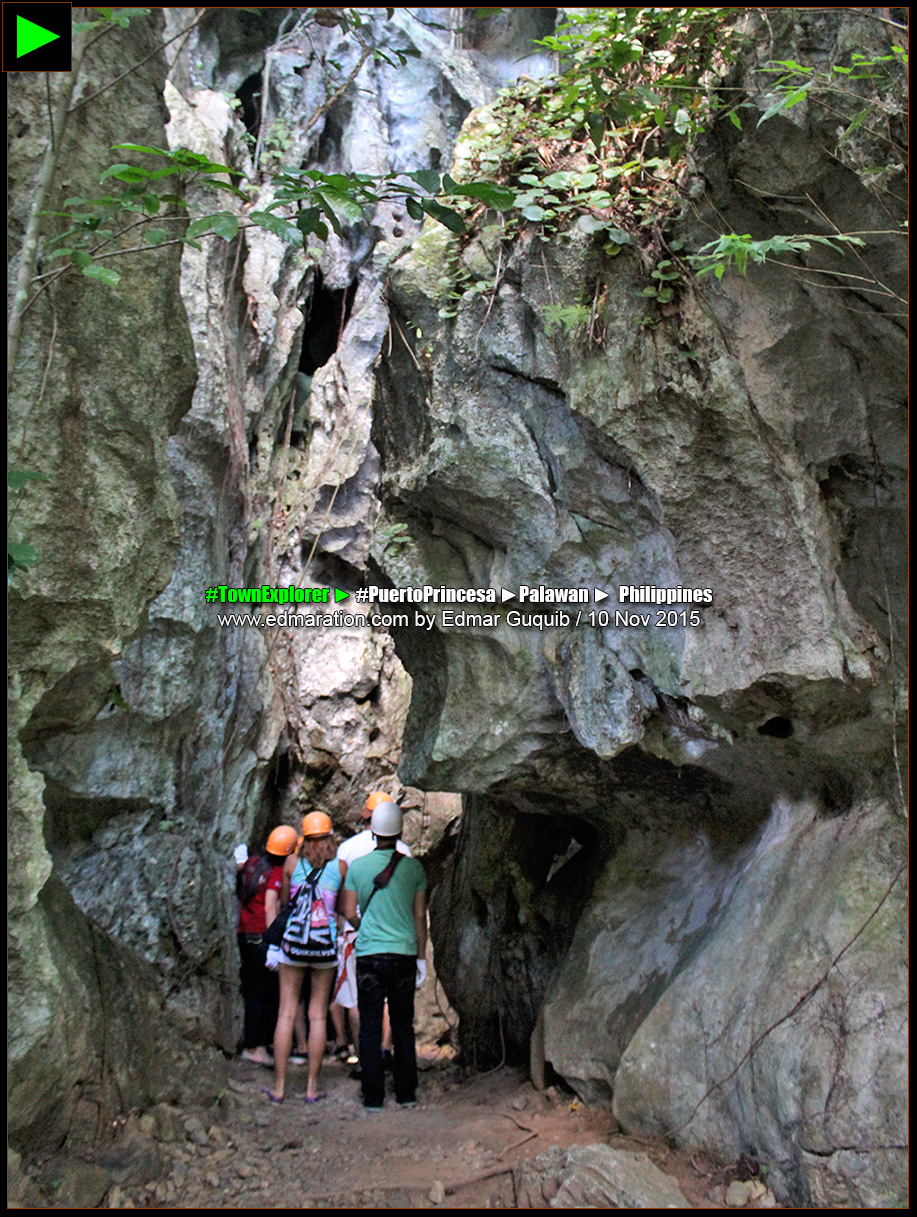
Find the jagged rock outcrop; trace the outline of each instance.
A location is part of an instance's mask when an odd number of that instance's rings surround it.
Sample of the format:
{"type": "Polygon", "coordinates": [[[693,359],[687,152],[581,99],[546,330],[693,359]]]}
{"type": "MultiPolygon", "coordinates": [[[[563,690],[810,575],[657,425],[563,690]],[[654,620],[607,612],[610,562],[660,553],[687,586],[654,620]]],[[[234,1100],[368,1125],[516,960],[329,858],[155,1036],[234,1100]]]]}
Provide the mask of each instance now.
{"type": "Polygon", "coordinates": [[[585,1207],[648,1208],[686,1208],[691,1206],[672,1177],[665,1174],[644,1155],[600,1145],[572,1146],[565,1151],[556,1145],[519,1169],[516,1177],[520,1208],[581,1208],[585,1207]]]}
{"type": "MultiPolygon", "coordinates": [[[[471,1060],[527,1059],[534,1026],[548,1062],[590,1102],[611,1102],[626,1127],[765,1159],[782,1198],[805,1204],[895,1204],[904,1181],[901,640],[905,629],[905,348],[898,303],[906,267],[894,230],[898,170],[864,124],[840,148],[832,119],[807,100],[762,125],[718,123],[683,178],[688,205],[670,230],[694,250],[715,232],[871,231],[856,292],[830,250],[697,288],[684,281],[664,308],[647,300],[647,263],[628,245],[612,261],[581,227],[543,241],[530,225],[511,243],[489,222],[470,241],[417,223],[391,202],[306,255],[251,227],[234,244],[151,251],[125,264],[115,290],[79,277],[53,284],[30,308],[10,406],[13,462],[51,477],[17,494],[15,528],[41,555],[11,586],[10,873],[11,1133],[20,1149],[103,1124],[113,1110],[218,1092],[213,1044],[230,1051],[237,1030],[231,847],[314,804],[346,822],[373,784],[402,783],[422,846],[437,837],[423,791],[463,790],[467,805],[432,907],[437,964],[471,1060]],[[588,589],[587,605],[423,605],[430,622],[336,630],[220,628],[203,592],[211,584],[362,584],[588,589]],[[648,604],[621,604],[620,586],[710,588],[700,626],[648,604]],[[602,301],[601,344],[557,323],[555,306],[583,300],[602,301]],[[452,284],[476,282],[459,309],[441,307],[452,284]]],[[[160,15],[98,40],[83,70],[86,93],[140,61],[100,108],[89,101],[70,116],[57,198],[96,191],[113,143],[189,146],[250,171],[260,184],[252,206],[221,200],[241,220],[273,198],[258,169],[292,161],[344,173],[447,167],[462,122],[553,20],[552,10],[524,10],[442,32],[404,10],[374,10],[367,35],[387,49],[410,48],[409,70],[368,57],[342,94],[331,96],[363,54],[339,27],[303,32],[285,12],[208,11],[185,38],[192,10],[165,10],[173,84],[166,86],[160,15]]],[[[769,14],[767,54],[830,66],[855,47],[884,50],[868,15],[769,14]]],[[[46,138],[44,91],[15,78],[11,160],[14,240],[22,231],[46,138]]],[[[487,140],[487,122],[471,121],[465,142],[487,140]]]]}
{"type": "MultiPolygon", "coordinates": [[[[178,292],[179,253],[170,246],[126,264],[116,289],[78,277],[52,282],[28,311],[10,397],[11,466],[47,476],[18,492],[12,529],[38,551],[38,564],[13,576],[10,588],[10,659],[13,672],[10,718],[9,872],[11,1133],[18,1144],[35,1144],[66,1133],[77,1103],[96,1123],[118,1103],[186,1088],[207,1090],[208,1078],[190,1049],[179,1044],[174,1021],[138,982],[151,971],[96,930],[56,880],[50,880],[49,846],[68,833],[68,817],[55,804],[55,790],[23,756],[52,736],[85,730],[111,702],[118,683],[111,662],[144,619],[147,604],[167,583],[177,547],[178,507],[167,473],[167,439],[189,407],[196,374],[187,320],[178,292]],[[142,344],[137,335],[154,326],[157,341],[142,344]],[[123,1045],[113,1062],[110,1035],[123,1045]]],[[[61,139],[61,173],[44,205],[51,211],[69,195],[93,195],[112,143],[164,140],[161,93],[165,70],[160,21],[155,18],[115,39],[95,42],[84,57],[76,103],[61,139]],[[125,56],[143,65],[118,85],[118,109],[90,101],[89,94],[120,73],[125,56]]],[[[14,247],[24,230],[48,136],[45,79],[19,75],[11,93],[15,115],[10,155],[14,247]]],[[[108,815],[128,809],[133,791],[114,791],[108,815]]],[[[70,827],[87,811],[76,805],[70,827]]]]}
{"type": "MultiPolygon", "coordinates": [[[[373,436],[383,464],[384,520],[403,524],[399,549],[378,559],[395,584],[588,589],[590,602],[558,613],[543,603],[520,625],[507,604],[424,606],[436,628],[395,631],[414,685],[401,768],[405,781],[470,789],[457,857],[434,899],[433,929],[442,980],[462,1020],[465,1049],[480,1061],[524,1054],[543,997],[545,1056],[587,1099],[611,1101],[626,1127],[767,1158],[781,1194],[802,1203],[892,1204],[904,1185],[901,719],[905,434],[904,335],[898,314],[904,252],[887,231],[869,241],[860,268],[876,291],[844,295],[845,265],[832,253],[813,254],[809,272],[771,265],[700,288],[680,285],[676,305],[648,310],[639,255],[605,259],[594,240],[575,229],[543,244],[533,225],[510,244],[495,225],[469,243],[431,227],[393,267],[388,295],[398,335],[379,372],[373,436]],[[699,626],[653,604],[622,603],[619,587],[710,588],[699,626]],[[583,299],[602,299],[602,345],[550,328],[551,306],[583,299]],[[441,307],[460,266],[494,285],[456,310],[441,307]],[[588,852],[593,875],[578,889],[564,874],[588,852]],[[594,587],[611,594],[599,608],[594,587]]],[[[827,217],[840,231],[886,230],[890,200],[829,152],[830,119],[815,106],[740,132],[724,121],[701,148],[686,192],[698,200],[671,229],[695,249],[714,232],[799,232],[827,217]]],[[[868,28],[807,19],[796,33],[817,64],[831,63],[868,28]]],[[[773,38],[792,38],[792,22],[779,22],[773,38]]],[[[480,141],[484,120],[469,126],[469,140],[480,141]]]]}
{"type": "MultiPolygon", "coordinates": [[[[410,686],[388,634],[360,626],[335,632],[219,627],[206,587],[325,582],[351,589],[361,581],[374,523],[378,461],[369,437],[373,366],[389,326],[370,254],[381,237],[400,242],[417,226],[389,205],[367,226],[353,225],[318,258],[251,227],[232,245],[208,237],[199,249],[170,245],[127,260],[116,290],[85,278],[64,279],[39,297],[28,313],[11,405],[13,464],[51,477],[20,492],[13,536],[38,548],[39,565],[13,576],[11,623],[11,972],[13,1137],[32,1146],[82,1126],[101,1127],[120,1108],[182,1095],[209,1098],[218,1086],[195,1044],[234,1050],[239,1021],[231,849],[284,816],[295,823],[305,806],[321,805],[346,826],[372,785],[393,786],[410,686]],[[57,942],[83,933],[93,948],[63,954],[57,942]],[[108,994],[117,975],[130,991],[121,999],[108,994]],[[113,1061],[109,1035],[125,1045],[113,1061]]],[[[206,13],[177,9],[104,31],[83,65],[76,102],[139,62],[97,105],[90,100],[71,114],[49,207],[78,194],[95,197],[114,144],[187,147],[249,172],[296,160],[346,172],[425,168],[437,156],[447,162],[464,115],[490,95],[467,55],[449,47],[449,36],[401,13],[389,27],[380,15],[368,37],[421,49],[413,75],[370,59],[354,87],[335,98],[324,56],[340,57],[339,81],[357,64],[361,50],[338,29],[292,29],[282,13],[206,13]]],[[[21,234],[47,141],[46,97],[17,80],[11,161],[14,236],[21,234]]],[[[409,839],[427,849],[456,812],[455,803],[398,787],[412,815],[409,839]]],[[[213,209],[213,195],[191,186],[191,208],[213,209]]],[[[224,195],[218,204],[245,220],[247,207],[224,195]]],[[[272,201],[266,183],[252,208],[272,201]]]]}

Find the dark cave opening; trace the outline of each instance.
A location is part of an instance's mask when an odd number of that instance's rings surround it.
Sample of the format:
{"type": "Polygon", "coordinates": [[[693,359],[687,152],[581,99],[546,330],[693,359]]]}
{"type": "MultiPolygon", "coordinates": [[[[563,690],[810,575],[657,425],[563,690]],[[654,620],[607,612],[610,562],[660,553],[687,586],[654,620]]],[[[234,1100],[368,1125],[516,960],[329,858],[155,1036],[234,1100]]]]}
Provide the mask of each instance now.
{"type": "Polygon", "coordinates": [[[294,773],[294,760],[288,733],[283,731],[268,766],[262,790],[260,808],[253,825],[250,845],[256,850],[262,847],[272,829],[283,821],[286,808],[286,798],[294,773]]]}
{"type": "Polygon", "coordinates": [[[257,138],[260,130],[262,111],[262,94],[263,82],[262,75],[260,71],[247,77],[236,91],[235,95],[241,104],[239,115],[244,125],[251,136],[257,138]]]}
{"type": "Polygon", "coordinates": [[[763,736],[767,736],[779,739],[785,739],[791,737],[794,732],[793,722],[784,716],[774,716],[761,725],[757,728],[758,734],[763,736]]]}
{"type": "MultiPolygon", "coordinates": [[[[363,576],[359,569],[337,554],[318,551],[313,555],[311,566],[312,576],[316,582],[322,585],[333,586],[351,593],[363,585],[363,576]]],[[[315,538],[305,537],[302,544],[302,552],[303,562],[307,560],[315,538]]]]}
{"type": "Polygon", "coordinates": [[[483,1069],[499,1063],[521,1064],[529,1061],[530,1041],[551,975],[568,951],[580,917],[608,857],[609,843],[596,827],[575,814],[550,815],[519,811],[511,802],[481,796],[465,796],[465,814],[458,828],[455,857],[465,854],[476,856],[475,877],[469,881],[459,878],[465,867],[446,866],[442,883],[431,897],[431,926],[441,982],[460,1019],[461,1056],[465,1062],[483,1069]],[[483,970],[476,969],[471,1000],[453,986],[454,978],[467,970],[460,957],[460,942],[470,934],[482,956],[483,970]]]}
{"type": "MultiPolygon", "coordinates": [[[[306,449],[312,428],[309,415],[309,404],[313,374],[328,362],[337,350],[343,331],[351,315],[358,284],[357,280],[345,288],[334,289],[326,287],[320,270],[316,268],[310,296],[304,307],[306,319],[299,362],[293,385],[293,413],[290,422],[290,446],[306,449]]],[[[283,443],[287,425],[287,412],[285,408],[276,440],[277,446],[283,443]]]]}
{"type": "Polygon", "coordinates": [[[356,280],[346,288],[337,289],[326,287],[320,270],[316,270],[310,298],[306,309],[307,317],[298,371],[305,376],[311,377],[317,369],[327,364],[336,351],[343,331],[350,318],[358,284],[356,280]]]}

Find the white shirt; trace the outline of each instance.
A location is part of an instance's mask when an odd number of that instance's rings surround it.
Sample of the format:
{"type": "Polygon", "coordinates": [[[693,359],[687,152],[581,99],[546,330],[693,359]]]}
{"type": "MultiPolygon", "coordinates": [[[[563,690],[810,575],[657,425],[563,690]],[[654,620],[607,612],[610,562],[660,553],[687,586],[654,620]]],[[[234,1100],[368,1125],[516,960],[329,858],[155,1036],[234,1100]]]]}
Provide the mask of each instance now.
{"type": "MultiPolygon", "coordinates": [[[[342,843],[337,853],[337,858],[344,861],[349,866],[355,860],[372,852],[376,843],[375,836],[370,829],[366,829],[342,843]]],[[[396,844],[396,849],[401,853],[407,856],[412,856],[412,850],[400,840],[396,844]]]]}

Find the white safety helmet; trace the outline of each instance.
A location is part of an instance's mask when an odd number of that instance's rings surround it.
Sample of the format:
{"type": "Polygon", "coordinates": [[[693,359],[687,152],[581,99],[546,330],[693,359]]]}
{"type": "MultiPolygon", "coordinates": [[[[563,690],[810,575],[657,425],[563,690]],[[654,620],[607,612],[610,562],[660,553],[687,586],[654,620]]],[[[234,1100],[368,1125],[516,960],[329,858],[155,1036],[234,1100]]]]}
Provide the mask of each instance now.
{"type": "Polygon", "coordinates": [[[400,835],[403,825],[403,814],[399,806],[391,801],[378,803],[373,809],[370,826],[373,833],[377,836],[388,837],[400,835]]]}

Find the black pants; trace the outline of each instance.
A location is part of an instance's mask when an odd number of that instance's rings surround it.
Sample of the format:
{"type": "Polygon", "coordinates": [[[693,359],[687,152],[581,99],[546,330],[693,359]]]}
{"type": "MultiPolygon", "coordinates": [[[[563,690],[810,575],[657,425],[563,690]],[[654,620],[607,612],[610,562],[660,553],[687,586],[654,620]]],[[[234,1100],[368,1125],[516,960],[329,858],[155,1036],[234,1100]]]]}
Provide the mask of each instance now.
{"type": "Polygon", "coordinates": [[[388,1000],[394,1055],[393,1076],[396,1102],[412,1102],[416,1099],[417,1075],[413,1021],[416,968],[416,957],[393,954],[380,954],[357,957],[358,1006],[360,1017],[360,1062],[364,1106],[383,1106],[385,1090],[382,1048],[383,1009],[388,1000]]]}
{"type": "Polygon", "coordinates": [[[279,985],[277,973],[266,968],[267,944],[258,936],[237,934],[241,963],[240,974],[244,1005],[243,1048],[252,1049],[263,1046],[270,1048],[272,1044],[279,1006],[279,985]]]}

